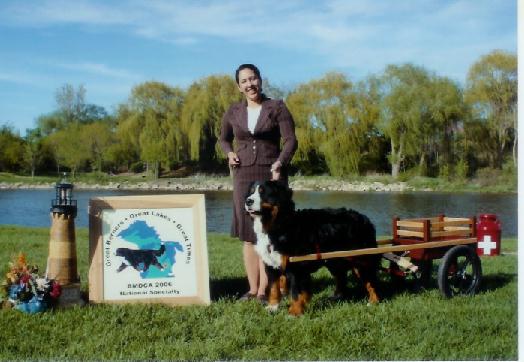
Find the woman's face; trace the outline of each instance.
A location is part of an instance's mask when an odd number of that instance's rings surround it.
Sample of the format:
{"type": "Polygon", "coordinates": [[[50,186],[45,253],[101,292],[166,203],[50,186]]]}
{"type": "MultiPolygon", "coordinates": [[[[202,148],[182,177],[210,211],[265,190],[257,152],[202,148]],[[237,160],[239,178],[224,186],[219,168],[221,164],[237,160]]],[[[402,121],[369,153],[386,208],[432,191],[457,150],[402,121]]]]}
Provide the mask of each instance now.
{"type": "Polygon", "coordinates": [[[254,71],[248,68],[244,68],[239,73],[239,80],[238,87],[241,93],[243,93],[246,99],[253,101],[258,101],[260,97],[262,89],[261,86],[261,81],[254,72],[254,71]]]}

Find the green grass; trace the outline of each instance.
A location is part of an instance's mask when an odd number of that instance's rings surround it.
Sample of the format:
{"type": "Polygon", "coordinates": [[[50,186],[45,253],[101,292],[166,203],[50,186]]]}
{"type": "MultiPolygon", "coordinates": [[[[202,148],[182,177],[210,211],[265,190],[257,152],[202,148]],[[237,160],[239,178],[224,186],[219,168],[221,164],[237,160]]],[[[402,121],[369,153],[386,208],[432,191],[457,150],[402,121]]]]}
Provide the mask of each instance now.
{"type": "MultiPolygon", "coordinates": [[[[503,239],[503,256],[482,258],[484,279],[480,293],[473,297],[459,297],[447,300],[440,296],[435,284],[420,292],[391,290],[392,284],[384,277],[384,285],[387,296],[379,305],[368,307],[359,289],[351,282],[350,288],[355,291],[355,297],[345,302],[330,302],[329,297],[333,290],[333,282],[324,270],[314,275],[314,297],[304,316],[291,319],[284,308],[274,315],[269,314],[256,302],[236,302],[236,296],[247,289],[242,267],[240,242],[221,234],[208,234],[212,305],[208,306],[172,307],[157,305],[93,305],[30,315],[13,310],[0,310],[0,360],[70,359],[93,360],[373,360],[517,360],[517,257],[513,252],[517,250],[517,240],[503,239]]],[[[26,253],[30,262],[45,268],[49,230],[45,228],[28,228],[0,226],[0,265],[6,264],[11,257],[21,251],[26,253]]],[[[77,243],[82,289],[87,291],[88,249],[88,230],[80,227],[77,231],[77,243]]]]}
{"type": "MultiPolygon", "coordinates": [[[[109,184],[110,182],[119,183],[128,182],[133,183],[137,183],[150,180],[151,179],[142,174],[124,175],[120,175],[110,176],[105,173],[77,173],[74,178],[67,172],[67,180],[74,182],[80,182],[88,184],[109,184]]],[[[62,174],[52,174],[43,176],[39,175],[34,177],[3,172],[0,172],[0,182],[15,184],[17,183],[29,185],[52,184],[62,179],[62,174]]]]}

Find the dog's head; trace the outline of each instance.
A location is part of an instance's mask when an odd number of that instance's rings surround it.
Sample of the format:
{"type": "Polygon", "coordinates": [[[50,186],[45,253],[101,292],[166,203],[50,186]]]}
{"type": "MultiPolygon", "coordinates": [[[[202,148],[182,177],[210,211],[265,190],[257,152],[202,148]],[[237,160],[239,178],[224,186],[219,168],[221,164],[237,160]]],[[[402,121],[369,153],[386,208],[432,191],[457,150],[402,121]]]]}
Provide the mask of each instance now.
{"type": "Polygon", "coordinates": [[[260,215],[264,217],[272,216],[270,217],[275,220],[279,213],[288,212],[292,212],[294,209],[294,203],[292,200],[292,190],[284,183],[277,181],[264,181],[262,182],[253,182],[250,187],[245,199],[245,209],[250,215],[255,216],[260,215]]]}
{"type": "Polygon", "coordinates": [[[119,256],[124,257],[129,254],[129,249],[123,248],[118,248],[115,253],[116,256],[119,256]]]}

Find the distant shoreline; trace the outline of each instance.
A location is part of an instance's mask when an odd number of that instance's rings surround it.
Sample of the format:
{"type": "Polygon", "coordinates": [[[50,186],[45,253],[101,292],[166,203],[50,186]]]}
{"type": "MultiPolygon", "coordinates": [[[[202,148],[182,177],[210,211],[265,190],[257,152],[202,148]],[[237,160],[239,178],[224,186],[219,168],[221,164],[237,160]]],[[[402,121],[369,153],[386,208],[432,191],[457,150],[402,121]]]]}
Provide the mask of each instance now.
{"type": "MultiPolygon", "coordinates": [[[[232,191],[232,185],[231,178],[226,176],[192,176],[194,177],[174,178],[153,180],[113,181],[96,183],[79,181],[73,183],[76,190],[137,190],[146,191],[150,190],[169,191],[232,191]]],[[[411,192],[415,191],[432,192],[501,192],[496,190],[461,188],[451,190],[445,187],[435,189],[427,186],[416,187],[407,182],[396,182],[386,183],[378,181],[350,181],[327,177],[313,178],[303,177],[290,177],[290,187],[296,191],[331,191],[354,192],[411,192]]],[[[27,183],[23,182],[5,182],[0,182],[0,190],[33,189],[52,189],[56,186],[54,182],[27,183]]],[[[502,191],[516,193],[516,191],[502,191]]]]}
{"type": "MultiPolygon", "coordinates": [[[[77,182],[74,183],[74,188],[78,190],[96,190],[100,189],[107,190],[155,190],[178,191],[232,191],[232,186],[231,182],[216,179],[215,181],[197,182],[153,181],[132,183],[122,182],[112,182],[105,184],[77,182]]],[[[301,181],[291,181],[290,186],[293,190],[302,191],[334,191],[365,192],[369,191],[388,192],[416,191],[413,188],[402,182],[387,185],[379,182],[335,182],[331,184],[319,183],[309,183],[301,181]]],[[[4,182],[0,184],[0,189],[7,189],[11,190],[20,189],[53,189],[56,183],[29,184],[19,183],[6,183],[4,182]]]]}

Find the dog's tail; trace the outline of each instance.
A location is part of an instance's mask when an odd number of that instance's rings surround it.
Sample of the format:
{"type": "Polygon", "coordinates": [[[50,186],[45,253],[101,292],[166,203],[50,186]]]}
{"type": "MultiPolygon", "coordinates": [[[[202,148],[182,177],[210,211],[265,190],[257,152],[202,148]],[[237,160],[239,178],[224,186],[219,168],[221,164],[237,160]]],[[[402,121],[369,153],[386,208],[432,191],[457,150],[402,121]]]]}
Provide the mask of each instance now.
{"type": "Polygon", "coordinates": [[[160,247],[156,252],[155,250],[155,255],[157,256],[161,256],[165,251],[165,246],[163,242],[160,247]]]}

